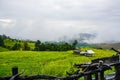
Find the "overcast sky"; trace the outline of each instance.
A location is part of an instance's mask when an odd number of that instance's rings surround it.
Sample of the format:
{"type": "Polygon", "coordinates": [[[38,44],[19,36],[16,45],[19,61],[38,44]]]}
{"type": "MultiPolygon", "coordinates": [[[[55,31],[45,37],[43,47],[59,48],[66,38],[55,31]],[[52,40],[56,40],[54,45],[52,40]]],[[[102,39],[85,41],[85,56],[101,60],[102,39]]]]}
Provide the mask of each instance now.
{"type": "Polygon", "coordinates": [[[115,41],[120,41],[120,35],[119,37],[120,31],[120,0],[0,0],[0,34],[5,34],[14,38],[24,39],[39,40],[37,39],[44,41],[58,40],[63,37],[66,36],[71,38],[80,33],[88,33],[97,34],[96,38],[91,40],[90,42],[94,42],[115,41]]]}

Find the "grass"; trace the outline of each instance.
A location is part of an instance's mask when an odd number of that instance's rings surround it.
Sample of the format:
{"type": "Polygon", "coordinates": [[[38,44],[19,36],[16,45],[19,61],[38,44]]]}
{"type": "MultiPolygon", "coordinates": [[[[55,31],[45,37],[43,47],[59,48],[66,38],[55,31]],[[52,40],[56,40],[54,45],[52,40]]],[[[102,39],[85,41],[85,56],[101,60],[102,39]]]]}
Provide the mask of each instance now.
{"type": "MultiPolygon", "coordinates": [[[[92,57],[76,55],[72,53],[72,51],[61,52],[53,51],[45,51],[41,52],[29,51],[12,51],[4,52],[0,52],[0,76],[12,75],[11,74],[11,68],[14,66],[18,66],[19,70],[19,72],[23,70],[24,69],[25,71],[23,75],[41,74],[45,74],[59,76],[66,76],[66,71],[71,72],[75,70],[77,70],[72,66],[76,63],[82,63],[89,62],[93,59],[103,57],[110,56],[114,54],[114,52],[110,50],[104,50],[92,49],[95,53],[92,57]]],[[[83,51],[87,49],[91,49],[89,48],[82,48],[83,51]]]]}
{"type": "Polygon", "coordinates": [[[10,51],[8,49],[1,47],[0,48],[0,52],[6,51],[10,51]]]}

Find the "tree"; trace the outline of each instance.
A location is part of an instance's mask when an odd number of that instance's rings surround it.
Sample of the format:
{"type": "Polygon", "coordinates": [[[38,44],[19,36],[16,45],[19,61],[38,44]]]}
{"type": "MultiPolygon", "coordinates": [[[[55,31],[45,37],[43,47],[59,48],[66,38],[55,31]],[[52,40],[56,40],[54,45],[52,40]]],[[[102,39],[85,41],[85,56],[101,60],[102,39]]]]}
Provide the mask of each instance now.
{"type": "Polygon", "coordinates": [[[78,45],[78,41],[76,40],[74,40],[73,44],[72,44],[75,50],[77,43],[78,45]]]}
{"type": "Polygon", "coordinates": [[[27,42],[24,42],[23,46],[23,50],[30,50],[30,48],[27,42]]]}
{"type": "Polygon", "coordinates": [[[7,39],[8,38],[4,33],[2,36],[3,39],[7,39]]]}
{"type": "Polygon", "coordinates": [[[40,47],[41,41],[37,40],[35,44],[35,49],[33,50],[38,51],[40,50],[40,47]]]}
{"type": "Polygon", "coordinates": [[[5,47],[4,42],[4,38],[3,40],[2,36],[0,36],[0,46],[5,47]]]}
{"type": "Polygon", "coordinates": [[[45,51],[46,49],[46,45],[43,43],[41,43],[39,47],[39,51],[45,51]]]}
{"type": "Polygon", "coordinates": [[[20,50],[21,48],[21,44],[17,43],[13,45],[12,50],[20,50]]]}

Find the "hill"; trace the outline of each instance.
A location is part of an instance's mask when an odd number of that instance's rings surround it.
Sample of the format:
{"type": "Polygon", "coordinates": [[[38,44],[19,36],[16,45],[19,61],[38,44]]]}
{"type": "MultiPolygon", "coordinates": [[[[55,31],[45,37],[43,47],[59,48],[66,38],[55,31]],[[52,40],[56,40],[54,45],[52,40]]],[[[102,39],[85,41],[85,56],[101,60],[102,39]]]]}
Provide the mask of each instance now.
{"type": "Polygon", "coordinates": [[[4,35],[0,35],[0,46],[9,50],[20,50],[24,49],[25,46],[28,46],[30,49],[28,50],[33,50],[35,47],[35,41],[25,40],[14,39],[8,36],[4,35]],[[13,47],[17,48],[15,47],[21,47],[18,49],[13,49],[13,47]],[[19,45],[20,46],[15,46],[15,45],[19,45]],[[25,45],[25,44],[26,44],[27,45],[25,45]]]}
{"type": "Polygon", "coordinates": [[[120,43],[103,43],[99,44],[91,44],[91,45],[96,47],[97,48],[109,49],[113,48],[118,49],[120,49],[120,43]]]}
{"type": "Polygon", "coordinates": [[[10,38],[6,38],[5,40],[4,38],[4,42],[7,47],[7,48],[11,49],[16,43],[21,44],[22,48],[24,44],[26,41],[31,49],[32,51],[34,48],[35,42],[31,41],[23,40],[14,39],[10,38]]]}

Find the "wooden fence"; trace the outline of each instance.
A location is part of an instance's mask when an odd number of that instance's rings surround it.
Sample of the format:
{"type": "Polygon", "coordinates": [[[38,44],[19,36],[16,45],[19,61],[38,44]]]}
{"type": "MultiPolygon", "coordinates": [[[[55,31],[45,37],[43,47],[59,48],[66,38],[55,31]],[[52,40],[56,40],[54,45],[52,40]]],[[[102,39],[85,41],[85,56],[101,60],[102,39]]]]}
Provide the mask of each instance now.
{"type": "Polygon", "coordinates": [[[20,73],[18,73],[18,67],[13,67],[12,70],[12,76],[0,77],[0,80],[33,80],[40,79],[55,80],[77,80],[81,78],[82,77],[84,77],[84,80],[120,80],[120,67],[119,56],[110,56],[112,57],[107,57],[96,59],[95,59],[91,61],[93,63],[85,64],[77,64],[73,65],[77,68],[80,68],[82,69],[82,71],[79,69],[76,72],[72,73],[68,73],[67,71],[68,76],[63,77],[59,77],[50,75],[37,75],[25,76],[21,76],[21,74],[25,71],[23,71],[20,73]],[[114,77],[108,76],[110,77],[105,77],[104,73],[106,70],[113,69],[110,67],[114,66],[115,70],[115,74],[111,75],[114,77]],[[96,75],[95,76],[93,79],[92,75],[96,75]]]}

